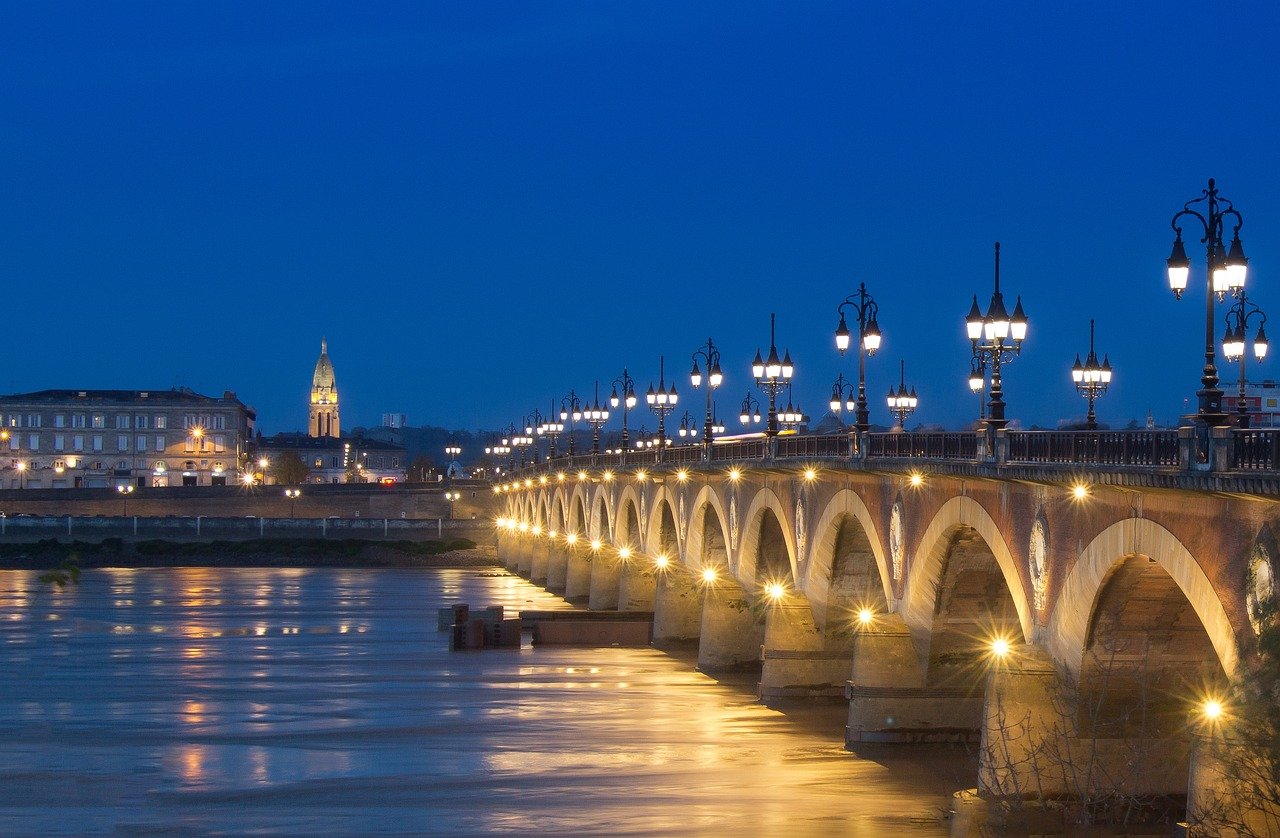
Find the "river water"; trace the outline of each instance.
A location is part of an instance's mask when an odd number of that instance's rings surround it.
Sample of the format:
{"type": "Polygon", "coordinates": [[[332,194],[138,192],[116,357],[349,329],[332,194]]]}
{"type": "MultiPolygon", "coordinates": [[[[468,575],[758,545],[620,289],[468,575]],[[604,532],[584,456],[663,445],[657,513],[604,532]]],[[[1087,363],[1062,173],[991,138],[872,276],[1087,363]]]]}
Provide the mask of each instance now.
{"type": "Polygon", "coordinates": [[[436,631],[436,608],[453,602],[539,609],[568,607],[558,598],[505,572],[484,570],[119,569],[84,572],[80,585],[61,590],[38,583],[34,572],[0,570],[0,834],[485,834],[489,833],[646,835],[709,834],[945,835],[949,793],[973,783],[973,759],[953,749],[880,746],[852,754],[842,747],[842,706],[770,709],[755,702],[749,682],[715,679],[696,672],[689,659],[651,649],[534,647],[450,653],[447,635],[436,631]]]}

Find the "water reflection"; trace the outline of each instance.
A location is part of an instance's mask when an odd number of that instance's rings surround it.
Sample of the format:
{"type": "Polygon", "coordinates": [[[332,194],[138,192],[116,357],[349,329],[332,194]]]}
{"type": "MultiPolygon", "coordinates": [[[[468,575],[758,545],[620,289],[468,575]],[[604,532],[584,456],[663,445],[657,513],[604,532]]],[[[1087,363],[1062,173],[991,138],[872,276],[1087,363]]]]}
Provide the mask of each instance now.
{"type": "Polygon", "coordinates": [[[750,684],[712,680],[683,661],[650,649],[508,649],[454,654],[435,627],[435,609],[454,601],[543,609],[568,607],[563,601],[510,575],[478,570],[170,570],[87,571],[70,595],[42,588],[29,572],[0,572],[0,599],[10,619],[0,621],[0,738],[0,833],[144,831],[303,833],[468,833],[517,830],[540,834],[821,831],[837,834],[946,834],[937,816],[950,792],[974,776],[968,760],[945,752],[888,752],[871,762],[841,749],[842,708],[819,708],[809,715],[777,712],[754,702],[750,684]],[[57,807],[30,806],[56,788],[75,788],[57,807]]]}

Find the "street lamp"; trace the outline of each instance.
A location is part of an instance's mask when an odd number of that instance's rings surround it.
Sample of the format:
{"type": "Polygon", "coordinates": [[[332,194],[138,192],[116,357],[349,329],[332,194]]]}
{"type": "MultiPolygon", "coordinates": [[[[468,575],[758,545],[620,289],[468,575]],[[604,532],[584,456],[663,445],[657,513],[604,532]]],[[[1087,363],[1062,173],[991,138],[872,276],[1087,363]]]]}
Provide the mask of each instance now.
{"type": "Polygon", "coordinates": [[[455,459],[461,456],[462,450],[458,445],[449,444],[444,449],[444,453],[449,457],[455,459]]]}
{"type": "MultiPolygon", "coordinates": [[[[1000,244],[996,241],[994,250],[995,254],[994,291],[986,314],[979,309],[976,296],[966,320],[967,333],[980,371],[985,372],[989,360],[991,373],[991,393],[986,423],[988,427],[997,430],[1004,428],[1006,423],[1001,374],[1001,365],[1009,363],[1019,353],[1029,325],[1019,295],[1012,317],[1007,312],[1000,289],[1000,244]]],[[[973,388],[974,376],[971,370],[970,385],[973,388]]]]}
{"type": "Polygon", "coordinates": [[[834,383],[829,405],[832,412],[840,416],[842,409],[852,412],[856,409],[856,391],[853,384],[840,373],[834,383]]]}
{"type": "Polygon", "coordinates": [[[454,490],[447,490],[444,494],[445,499],[449,502],[449,519],[453,520],[455,516],[454,513],[454,505],[461,497],[461,492],[454,490]]]}
{"type": "Polygon", "coordinates": [[[674,382],[668,389],[665,383],[665,356],[660,356],[660,380],[656,392],[651,382],[646,393],[646,401],[652,412],[658,416],[658,460],[661,461],[666,443],[665,430],[665,417],[674,410],[678,402],[678,395],[674,382]]]}
{"type": "Polygon", "coordinates": [[[133,493],[135,489],[135,487],[131,485],[117,485],[116,488],[122,499],[123,508],[122,509],[122,517],[127,517],[127,502],[129,495],[133,493]]]}
{"type": "Polygon", "coordinates": [[[787,381],[787,388],[788,394],[786,407],[780,410],[778,414],[779,426],[796,427],[806,422],[808,417],[804,414],[800,407],[792,404],[792,389],[791,382],[787,381]]]}
{"type": "Polygon", "coordinates": [[[599,448],[600,434],[601,429],[608,419],[610,414],[607,408],[599,403],[599,381],[596,380],[592,404],[583,411],[583,416],[592,428],[592,456],[600,454],[599,448]]]}
{"type": "Polygon", "coordinates": [[[1103,362],[1099,365],[1094,348],[1094,320],[1090,320],[1090,346],[1086,362],[1082,365],[1078,353],[1071,371],[1072,379],[1078,392],[1088,401],[1088,411],[1085,428],[1092,431],[1097,429],[1096,416],[1094,406],[1095,400],[1107,391],[1112,378],[1112,369],[1109,362],[1109,357],[1104,354],[1103,362]]]}
{"type": "Polygon", "coordinates": [[[779,425],[776,404],[777,391],[788,384],[793,375],[794,369],[788,350],[784,351],[784,356],[780,361],[776,350],[775,327],[776,315],[771,313],[770,353],[767,359],[762,359],[758,349],[752,364],[752,372],[757,384],[769,397],[769,406],[768,417],[765,434],[769,437],[776,437],[779,431],[779,425]]]}
{"type": "Polygon", "coordinates": [[[762,421],[760,410],[760,403],[749,391],[745,396],[740,409],[740,422],[744,425],[748,426],[753,423],[758,424],[762,421]]]}
{"type": "Polygon", "coordinates": [[[634,388],[634,381],[625,367],[623,372],[613,383],[613,389],[609,401],[610,406],[616,409],[621,406],[622,412],[622,425],[621,448],[624,453],[628,446],[628,411],[636,405],[637,400],[634,388]],[[618,391],[621,387],[621,395],[618,391]]]}
{"type": "Polygon", "coordinates": [[[707,367],[706,382],[706,412],[703,430],[703,445],[710,447],[715,433],[712,412],[712,400],[713,390],[721,385],[723,378],[720,362],[720,353],[709,337],[705,347],[701,347],[692,354],[693,363],[690,375],[692,387],[697,390],[701,385],[703,376],[698,363],[700,357],[707,367]]]}
{"type": "Polygon", "coordinates": [[[284,496],[288,498],[290,502],[290,519],[294,519],[294,509],[297,498],[301,496],[302,492],[300,488],[288,488],[284,490],[284,496]]]}
{"type": "Polygon", "coordinates": [[[561,422],[569,421],[568,450],[569,456],[573,456],[575,447],[574,436],[574,427],[582,418],[582,404],[575,391],[571,390],[562,400],[560,415],[561,422]]]}
{"type": "Polygon", "coordinates": [[[896,419],[896,430],[905,432],[905,419],[917,409],[918,399],[914,385],[908,393],[905,384],[905,361],[900,359],[900,384],[896,391],[891,387],[888,394],[887,401],[889,409],[896,419]]]}
{"type": "Polygon", "coordinates": [[[875,354],[881,343],[881,334],[877,323],[878,305],[867,291],[864,283],[860,283],[856,293],[847,297],[838,307],[840,319],[835,335],[836,345],[842,356],[849,346],[851,335],[845,320],[845,308],[849,307],[856,312],[859,338],[858,347],[858,383],[854,426],[857,433],[866,433],[869,428],[869,415],[865,389],[865,358],[875,354]]]}
{"type": "Polygon", "coordinates": [[[1241,288],[1238,300],[1230,309],[1226,318],[1226,332],[1223,342],[1223,355],[1228,362],[1239,361],[1238,403],[1236,423],[1239,428],[1248,428],[1250,422],[1245,393],[1246,376],[1245,369],[1247,330],[1249,320],[1255,316],[1260,318],[1253,346],[1255,358],[1259,363],[1265,359],[1268,349],[1268,344],[1265,333],[1266,315],[1256,304],[1246,298],[1245,292],[1241,288]]]}
{"type": "MultiPolygon", "coordinates": [[[[511,445],[515,430],[514,426],[510,425],[503,431],[504,435],[501,439],[500,443],[494,443],[488,446],[484,450],[486,455],[496,458],[508,457],[513,451],[511,445]]],[[[496,465],[494,467],[495,473],[500,473],[500,466],[496,465]]]]}
{"type": "Polygon", "coordinates": [[[681,417],[678,433],[681,438],[687,437],[696,438],[699,432],[696,420],[687,409],[681,417]]]}
{"type": "Polygon", "coordinates": [[[1223,392],[1218,385],[1219,377],[1216,369],[1214,301],[1223,302],[1228,290],[1237,298],[1245,285],[1248,263],[1238,234],[1242,226],[1242,217],[1229,200],[1221,198],[1212,177],[1201,196],[1185,203],[1183,208],[1173,216],[1171,223],[1176,235],[1171,255],[1167,261],[1168,279],[1175,298],[1179,299],[1186,288],[1190,270],[1190,261],[1185,253],[1179,221],[1185,217],[1192,217],[1201,223],[1203,234],[1201,241],[1206,245],[1207,285],[1205,331],[1205,361],[1198,398],[1198,412],[1193,418],[1199,424],[1213,426],[1225,425],[1229,417],[1222,410],[1223,392]],[[1223,241],[1226,220],[1229,216],[1234,223],[1229,251],[1223,241]],[[1204,213],[1192,207],[1204,201],[1204,213]]]}
{"type": "Polygon", "coordinates": [[[19,474],[19,488],[24,490],[26,481],[25,478],[25,474],[28,467],[26,461],[18,461],[15,466],[19,474]]]}
{"type": "MultiPolygon", "coordinates": [[[[544,417],[535,409],[535,416],[541,420],[541,424],[537,426],[537,434],[546,436],[549,442],[547,459],[549,460],[555,457],[555,442],[556,438],[564,429],[564,423],[555,421],[554,415],[544,417]]],[[[551,404],[552,414],[554,414],[554,403],[551,404]]]]}

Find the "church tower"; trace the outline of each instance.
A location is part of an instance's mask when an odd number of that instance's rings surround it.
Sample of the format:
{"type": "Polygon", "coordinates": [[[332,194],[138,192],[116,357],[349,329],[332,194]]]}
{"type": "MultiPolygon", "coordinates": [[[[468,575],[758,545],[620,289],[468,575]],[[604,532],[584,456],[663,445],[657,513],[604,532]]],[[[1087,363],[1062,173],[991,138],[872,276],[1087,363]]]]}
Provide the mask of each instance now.
{"type": "Polygon", "coordinates": [[[309,437],[340,437],[340,425],[338,409],[338,395],[334,369],[327,352],[327,340],[322,338],[321,353],[314,369],[309,409],[309,437]]]}

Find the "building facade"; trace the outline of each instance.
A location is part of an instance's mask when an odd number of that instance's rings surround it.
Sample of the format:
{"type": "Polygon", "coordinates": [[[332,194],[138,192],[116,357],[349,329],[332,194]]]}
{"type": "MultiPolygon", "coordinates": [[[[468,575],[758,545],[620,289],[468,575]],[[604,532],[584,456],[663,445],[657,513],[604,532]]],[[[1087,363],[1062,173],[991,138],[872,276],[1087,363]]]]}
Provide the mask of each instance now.
{"type": "Polygon", "coordinates": [[[284,433],[269,437],[259,437],[256,442],[256,458],[266,464],[260,468],[265,482],[273,485],[281,482],[276,464],[280,456],[296,456],[306,468],[305,483],[396,483],[405,481],[407,473],[407,449],[396,444],[363,437],[317,437],[295,433],[284,433]]]}
{"type": "Polygon", "coordinates": [[[341,430],[335,372],[327,351],[327,340],[322,338],[321,353],[315,366],[310,397],[308,435],[313,438],[337,438],[341,436],[341,430]]]}
{"type": "Polygon", "coordinates": [[[183,387],[170,390],[48,390],[0,397],[0,486],[7,488],[97,488],[115,486],[225,485],[237,481],[254,431],[255,413],[228,390],[220,397],[203,396],[183,387]]]}

